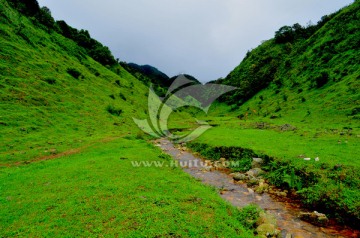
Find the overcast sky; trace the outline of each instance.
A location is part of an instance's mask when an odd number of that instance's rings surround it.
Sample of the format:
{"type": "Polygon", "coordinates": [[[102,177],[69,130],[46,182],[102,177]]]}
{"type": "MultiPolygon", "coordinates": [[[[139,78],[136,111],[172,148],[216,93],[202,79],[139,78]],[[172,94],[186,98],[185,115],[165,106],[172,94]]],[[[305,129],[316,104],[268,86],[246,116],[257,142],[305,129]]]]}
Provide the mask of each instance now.
{"type": "Polygon", "coordinates": [[[88,29],[91,36],[110,48],[116,58],[122,61],[153,65],[170,76],[185,73],[192,75],[204,82],[224,77],[236,66],[240,63],[247,51],[257,46],[264,40],[270,39],[281,26],[297,23],[305,25],[310,21],[316,23],[323,15],[331,13],[353,2],[353,0],[195,0],[38,0],[41,6],[49,7],[55,20],[64,20],[70,25],[79,29],[88,29]]]}

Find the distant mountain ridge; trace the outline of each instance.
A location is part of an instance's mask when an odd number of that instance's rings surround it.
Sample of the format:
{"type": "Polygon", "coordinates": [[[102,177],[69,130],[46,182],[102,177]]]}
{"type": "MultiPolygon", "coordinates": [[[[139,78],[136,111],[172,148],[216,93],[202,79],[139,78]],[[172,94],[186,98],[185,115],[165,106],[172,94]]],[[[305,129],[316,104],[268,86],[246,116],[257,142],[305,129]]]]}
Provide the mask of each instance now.
{"type": "MultiPolygon", "coordinates": [[[[150,87],[150,83],[152,86],[157,93],[161,95],[164,95],[170,86],[179,75],[174,76],[170,78],[170,77],[155,67],[150,65],[139,65],[135,63],[132,63],[120,62],[120,65],[124,68],[129,72],[135,76],[141,81],[150,87]]],[[[196,84],[202,84],[196,78],[192,76],[187,74],[183,74],[186,78],[192,81],[196,84]]]]}

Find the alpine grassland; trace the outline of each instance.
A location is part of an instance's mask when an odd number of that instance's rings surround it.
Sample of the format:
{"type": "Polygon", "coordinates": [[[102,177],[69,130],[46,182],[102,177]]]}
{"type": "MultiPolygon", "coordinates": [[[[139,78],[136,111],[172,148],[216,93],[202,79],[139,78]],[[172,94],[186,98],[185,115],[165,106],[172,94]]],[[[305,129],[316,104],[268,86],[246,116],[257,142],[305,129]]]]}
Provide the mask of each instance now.
{"type": "Polygon", "coordinates": [[[247,214],[223,201],[215,189],[204,185],[182,172],[180,168],[154,167],[134,167],[132,162],[163,160],[167,158],[159,149],[151,144],[143,132],[135,126],[132,118],[146,118],[148,87],[116,62],[108,49],[92,38],[87,31],[74,29],[62,21],[55,22],[47,8],[40,8],[36,1],[10,1],[0,0],[0,188],[0,237],[73,237],[77,236],[90,237],[100,236],[117,237],[175,237],[194,236],[253,237],[253,232],[246,222],[247,214]]]}

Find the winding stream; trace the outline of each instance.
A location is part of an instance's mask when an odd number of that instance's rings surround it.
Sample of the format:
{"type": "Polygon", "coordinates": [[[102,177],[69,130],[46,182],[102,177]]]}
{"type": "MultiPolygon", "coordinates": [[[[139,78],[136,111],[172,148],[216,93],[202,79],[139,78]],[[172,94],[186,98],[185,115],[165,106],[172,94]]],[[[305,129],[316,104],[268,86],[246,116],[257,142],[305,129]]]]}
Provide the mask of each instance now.
{"type": "Polygon", "coordinates": [[[301,210],[297,205],[286,202],[278,201],[267,194],[258,194],[247,188],[247,186],[234,183],[232,177],[225,173],[220,171],[205,171],[201,165],[202,159],[187,151],[182,151],[175,147],[174,144],[166,139],[162,139],[155,141],[163,151],[171,156],[182,164],[196,163],[200,166],[184,167],[183,170],[196,178],[200,179],[203,183],[214,186],[222,190],[220,196],[235,206],[242,207],[251,203],[257,204],[263,209],[274,215],[277,220],[278,226],[281,230],[281,237],[294,237],[315,238],[338,237],[360,237],[360,232],[347,228],[335,225],[325,227],[318,227],[298,219],[297,216],[301,210]]]}

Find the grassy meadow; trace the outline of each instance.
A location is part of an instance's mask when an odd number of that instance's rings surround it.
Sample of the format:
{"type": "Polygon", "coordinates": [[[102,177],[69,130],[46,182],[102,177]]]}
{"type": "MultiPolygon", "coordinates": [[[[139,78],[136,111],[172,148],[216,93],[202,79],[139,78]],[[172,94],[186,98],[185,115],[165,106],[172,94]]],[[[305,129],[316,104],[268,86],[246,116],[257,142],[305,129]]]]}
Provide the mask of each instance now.
{"type": "Polygon", "coordinates": [[[57,237],[72,237],[77,236],[96,237],[100,236],[115,237],[212,237],[216,236],[225,237],[252,237],[252,232],[244,228],[245,217],[240,211],[223,201],[215,190],[202,184],[183,172],[180,168],[160,167],[133,167],[131,161],[163,161],[168,159],[159,149],[146,142],[132,138],[121,138],[108,142],[99,143],[76,154],[49,161],[35,163],[15,168],[4,168],[0,170],[1,191],[0,202],[0,221],[1,225],[0,236],[5,237],[17,236],[26,237],[44,237],[48,236],[57,237]]]}

